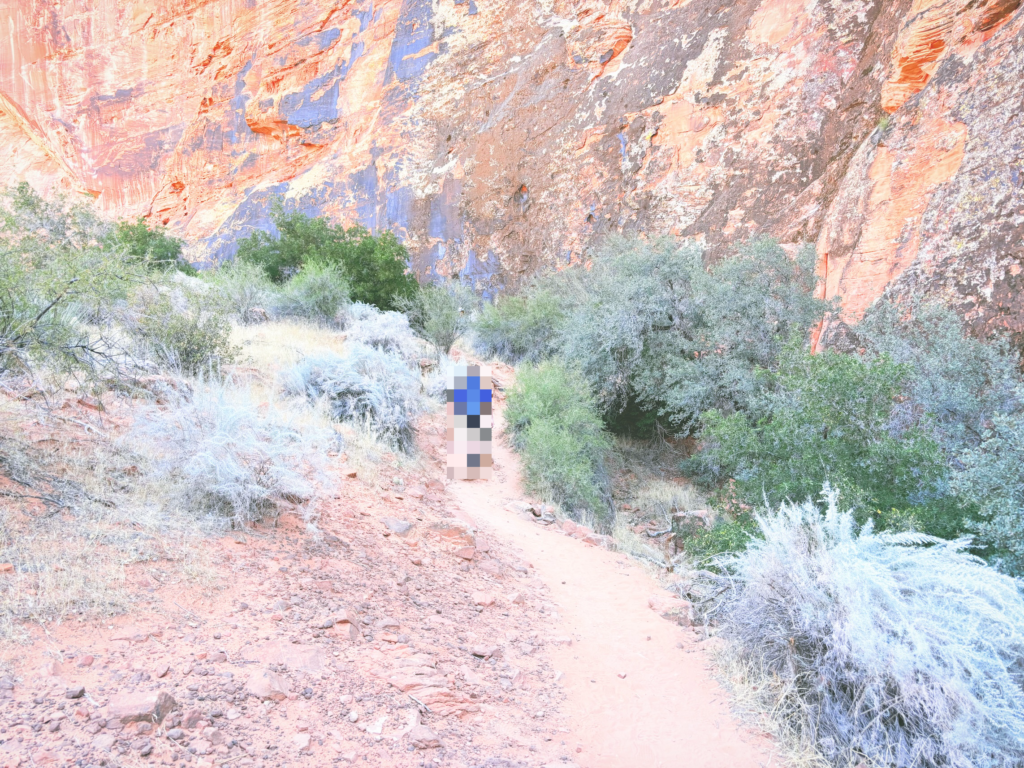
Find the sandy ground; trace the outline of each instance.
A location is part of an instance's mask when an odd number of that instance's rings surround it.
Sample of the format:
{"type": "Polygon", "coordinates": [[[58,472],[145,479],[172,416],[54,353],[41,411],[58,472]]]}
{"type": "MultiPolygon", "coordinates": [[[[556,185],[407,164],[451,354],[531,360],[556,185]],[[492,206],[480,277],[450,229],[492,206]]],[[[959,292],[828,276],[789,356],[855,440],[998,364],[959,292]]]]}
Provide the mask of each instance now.
{"type": "Polygon", "coordinates": [[[444,415],[435,414],[420,424],[421,447],[428,456],[420,469],[405,472],[397,491],[351,477],[339,458],[339,489],[322,508],[319,536],[311,536],[293,513],[270,526],[208,542],[214,587],[167,580],[163,563],[131,566],[128,584],[138,597],[130,615],[31,627],[31,645],[0,647],[0,768],[39,766],[175,766],[182,768],[364,765],[471,768],[631,768],[778,765],[769,740],[744,731],[729,714],[727,698],[708,672],[709,658],[696,634],[649,609],[648,597],[663,591],[643,569],[625,557],[581,541],[507,506],[522,498],[515,457],[496,439],[496,478],[490,481],[444,482],[444,415]]]}
{"type": "Polygon", "coordinates": [[[562,534],[556,526],[541,528],[530,514],[518,513],[507,504],[522,498],[517,458],[500,438],[502,425],[500,408],[496,414],[495,473],[493,480],[454,483],[449,490],[475,522],[497,540],[510,543],[530,562],[557,607],[557,631],[572,638],[572,646],[559,646],[551,652],[553,664],[561,672],[572,739],[583,748],[576,762],[587,768],[621,768],[625,766],[656,768],[735,768],[773,764],[771,741],[746,732],[731,716],[724,691],[712,679],[696,633],[664,619],[649,608],[649,597],[664,591],[635,561],[562,534]]]}

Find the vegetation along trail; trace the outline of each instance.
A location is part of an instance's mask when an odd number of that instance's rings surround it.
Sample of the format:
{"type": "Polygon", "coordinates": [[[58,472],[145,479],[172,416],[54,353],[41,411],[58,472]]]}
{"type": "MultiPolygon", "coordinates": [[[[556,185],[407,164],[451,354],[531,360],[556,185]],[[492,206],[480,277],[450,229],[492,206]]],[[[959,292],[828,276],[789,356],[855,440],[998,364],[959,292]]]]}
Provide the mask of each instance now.
{"type": "Polygon", "coordinates": [[[518,548],[547,587],[559,611],[551,616],[550,636],[572,639],[552,653],[566,693],[573,741],[584,746],[576,761],[584,768],[623,768],[627,766],[707,768],[779,765],[770,741],[745,730],[730,713],[725,693],[707,671],[710,659],[695,633],[665,619],[649,607],[650,597],[664,591],[635,561],[535,524],[530,513],[519,513],[509,503],[521,498],[518,458],[502,439],[503,420],[500,406],[495,406],[494,479],[453,483],[448,488],[475,524],[518,548]]]}

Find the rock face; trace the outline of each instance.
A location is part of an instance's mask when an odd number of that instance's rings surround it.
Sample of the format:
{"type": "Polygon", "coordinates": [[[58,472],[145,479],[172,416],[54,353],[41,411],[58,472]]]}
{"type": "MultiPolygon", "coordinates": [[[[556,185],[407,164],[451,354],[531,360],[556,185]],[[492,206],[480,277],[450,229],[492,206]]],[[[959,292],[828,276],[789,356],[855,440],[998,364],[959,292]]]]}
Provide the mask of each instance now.
{"type": "Polygon", "coordinates": [[[274,194],[306,212],[399,231],[424,276],[461,274],[488,290],[511,287],[537,267],[574,261],[607,232],[636,231],[700,236],[717,256],[729,242],[765,230],[787,243],[816,242],[826,293],[844,298],[843,320],[856,319],[882,291],[918,288],[954,299],[981,331],[997,324],[1024,331],[1019,289],[1024,221],[1024,122],[1019,118],[1024,79],[1021,0],[387,0],[92,0],[0,0],[5,41],[0,54],[0,182],[27,179],[40,188],[88,191],[111,213],[150,216],[196,242],[194,260],[230,257],[236,238],[269,226],[268,203],[274,194]]]}

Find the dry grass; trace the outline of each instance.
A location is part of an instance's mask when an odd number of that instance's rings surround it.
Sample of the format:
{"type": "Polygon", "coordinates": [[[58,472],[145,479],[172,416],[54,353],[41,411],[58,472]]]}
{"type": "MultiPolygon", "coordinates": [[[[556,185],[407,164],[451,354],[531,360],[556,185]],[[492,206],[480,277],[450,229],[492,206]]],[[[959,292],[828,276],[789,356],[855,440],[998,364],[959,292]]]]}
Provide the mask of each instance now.
{"type": "MultiPolygon", "coordinates": [[[[767,678],[760,674],[754,665],[745,662],[726,645],[716,639],[712,655],[715,664],[713,674],[728,692],[733,711],[747,727],[765,732],[773,738],[780,758],[779,763],[790,768],[838,768],[824,757],[804,736],[806,732],[797,727],[793,720],[779,709],[779,703],[788,698],[784,682],[777,678],[767,678]]],[[[862,766],[869,766],[868,762],[862,762],[862,766]]]]}
{"type": "Polygon", "coordinates": [[[244,363],[255,367],[270,378],[298,362],[301,358],[326,351],[343,354],[345,345],[345,335],[333,329],[295,320],[282,320],[262,324],[245,326],[237,325],[232,329],[231,342],[241,348],[244,363]]]}
{"type": "Polygon", "coordinates": [[[14,565],[14,572],[0,577],[0,640],[26,641],[25,621],[45,625],[78,617],[123,613],[133,602],[126,584],[126,570],[138,562],[160,563],[174,579],[195,578],[207,573],[202,550],[193,545],[201,533],[195,520],[165,518],[145,496],[134,493],[135,464],[111,442],[83,429],[71,429],[62,417],[36,405],[5,399],[0,406],[3,463],[0,469],[3,497],[0,503],[0,562],[14,565]],[[26,431],[24,424],[46,433],[26,431]]]}

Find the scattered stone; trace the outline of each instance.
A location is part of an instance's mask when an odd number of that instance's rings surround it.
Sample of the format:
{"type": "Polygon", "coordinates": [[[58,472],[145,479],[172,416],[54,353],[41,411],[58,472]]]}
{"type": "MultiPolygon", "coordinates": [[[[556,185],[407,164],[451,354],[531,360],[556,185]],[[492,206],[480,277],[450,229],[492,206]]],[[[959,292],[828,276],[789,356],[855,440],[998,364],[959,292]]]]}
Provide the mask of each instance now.
{"type": "Polygon", "coordinates": [[[110,734],[100,734],[93,739],[92,744],[95,749],[107,752],[111,751],[116,741],[116,737],[110,734]]]}
{"type": "Polygon", "coordinates": [[[49,750],[42,749],[37,751],[32,754],[32,760],[35,765],[47,765],[55,762],[59,759],[57,754],[49,750]]]}
{"type": "Polygon", "coordinates": [[[353,470],[346,473],[346,477],[351,478],[353,479],[357,477],[358,472],[353,470]]]}
{"type": "Polygon", "coordinates": [[[286,681],[278,674],[265,669],[253,673],[246,682],[246,692],[262,700],[269,699],[280,701],[288,697],[290,691],[286,681]]]}
{"type": "Polygon", "coordinates": [[[177,741],[183,739],[185,735],[185,731],[181,728],[171,728],[166,734],[168,739],[177,741]]]}
{"type": "Polygon", "coordinates": [[[547,642],[554,645],[562,645],[571,646],[573,641],[571,637],[567,636],[557,636],[548,638],[547,642]]]}
{"type": "Polygon", "coordinates": [[[94,662],[94,657],[91,655],[84,655],[76,658],[76,665],[80,667],[87,667],[91,666],[94,662]]]}
{"type": "Polygon", "coordinates": [[[293,736],[292,739],[294,745],[300,753],[309,752],[311,747],[311,736],[307,733],[298,733],[293,736]]]}
{"type": "Polygon", "coordinates": [[[671,595],[661,594],[654,594],[648,600],[649,607],[663,617],[676,622],[682,626],[687,627],[691,626],[693,621],[693,608],[690,602],[671,595]]]}
{"type": "Polygon", "coordinates": [[[497,646],[475,646],[470,649],[471,655],[478,657],[488,659],[500,652],[500,648],[497,646]]]}
{"type": "Polygon", "coordinates": [[[390,532],[400,536],[403,536],[409,532],[412,528],[412,524],[406,521],[394,518],[388,517],[383,520],[384,524],[390,532]]]}
{"type": "Polygon", "coordinates": [[[0,563],[0,574],[13,574],[15,569],[13,564],[9,563],[0,563]]]}
{"type": "Polygon", "coordinates": [[[348,717],[349,722],[356,723],[359,719],[359,715],[357,711],[353,710],[349,712],[348,717]]]}
{"type": "Polygon", "coordinates": [[[265,664],[285,665],[290,669],[306,672],[310,674],[321,674],[326,668],[326,661],[323,650],[319,647],[279,641],[273,641],[264,645],[259,654],[259,660],[265,664]]]}
{"type": "Polygon", "coordinates": [[[169,673],[170,669],[168,664],[161,664],[155,668],[154,673],[154,678],[160,679],[164,677],[169,673]]]}
{"type": "Polygon", "coordinates": [[[85,688],[82,686],[78,686],[76,687],[68,688],[65,693],[65,697],[68,699],[79,699],[83,697],[85,693],[85,688]]]}
{"type": "Polygon", "coordinates": [[[454,554],[458,557],[467,560],[473,560],[476,554],[476,549],[473,547],[463,547],[456,550],[454,554]]]}
{"type": "Polygon", "coordinates": [[[478,606],[487,607],[493,606],[495,603],[495,597],[489,593],[481,592],[474,592],[472,596],[473,603],[478,606]]]}
{"type": "Polygon", "coordinates": [[[513,592],[508,597],[509,602],[512,604],[520,605],[524,603],[524,598],[521,592],[513,592]]]}
{"type": "Polygon", "coordinates": [[[164,690],[130,694],[122,694],[111,699],[107,705],[107,717],[125,724],[132,722],[146,721],[160,723],[166,715],[172,711],[177,705],[173,697],[164,690]]]}
{"type": "Polygon", "coordinates": [[[413,745],[416,749],[423,749],[436,748],[441,746],[438,736],[429,728],[423,725],[417,725],[410,729],[407,735],[413,745]]]}

